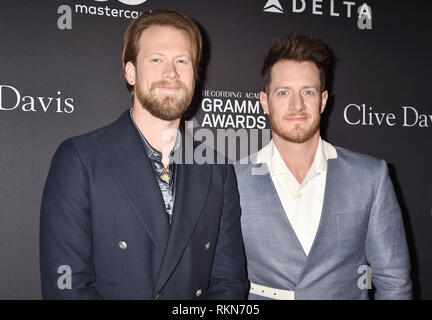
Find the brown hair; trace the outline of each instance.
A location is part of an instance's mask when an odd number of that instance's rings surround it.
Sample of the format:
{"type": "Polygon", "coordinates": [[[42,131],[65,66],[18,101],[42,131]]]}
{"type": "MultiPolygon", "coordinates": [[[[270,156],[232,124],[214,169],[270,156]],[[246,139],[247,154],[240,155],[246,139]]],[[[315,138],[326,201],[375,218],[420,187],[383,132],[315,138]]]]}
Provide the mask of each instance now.
{"type": "MultiPolygon", "coordinates": [[[[191,39],[193,52],[192,59],[195,77],[197,80],[198,78],[199,65],[202,53],[202,38],[199,30],[196,24],[187,16],[177,11],[160,9],[160,10],[145,12],[132,22],[127,29],[124,37],[122,55],[122,65],[123,73],[124,75],[126,63],[130,61],[135,64],[139,49],[139,40],[141,35],[144,30],[153,25],[162,26],[169,26],[186,32],[191,39]]],[[[133,85],[130,85],[126,80],[126,85],[129,91],[133,92],[133,85]]]]}
{"type": "Polygon", "coordinates": [[[263,83],[264,91],[268,93],[269,87],[271,80],[271,70],[274,64],[281,60],[308,61],[314,62],[319,71],[320,75],[321,92],[324,91],[326,82],[327,74],[330,68],[332,61],[332,54],[325,44],[311,36],[298,35],[293,33],[282,37],[275,37],[271,42],[269,50],[264,62],[261,72],[263,83]]]}

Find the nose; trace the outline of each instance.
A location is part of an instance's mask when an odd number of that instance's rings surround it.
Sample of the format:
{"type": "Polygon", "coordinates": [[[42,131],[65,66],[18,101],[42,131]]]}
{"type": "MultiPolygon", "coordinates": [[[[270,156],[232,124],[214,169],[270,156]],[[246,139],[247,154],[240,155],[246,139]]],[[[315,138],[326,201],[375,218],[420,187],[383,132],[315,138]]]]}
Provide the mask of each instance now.
{"type": "Polygon", "coordinates": [[[178,74],[174,63],[172,62],[170,62],[166,64],[163,75],[167,78],[171,80],[173,80],[179,77],[179,74],[178,74]]]}
{"type": "Polygon", "coordinates": [[[290,106],[289,104],[290,109],[296,112],[300,112],[304,110],[305,108],[304,101],[302,96],[301,93],[295,93],[292,95],[292,99],[290,101],[290,106]]]}

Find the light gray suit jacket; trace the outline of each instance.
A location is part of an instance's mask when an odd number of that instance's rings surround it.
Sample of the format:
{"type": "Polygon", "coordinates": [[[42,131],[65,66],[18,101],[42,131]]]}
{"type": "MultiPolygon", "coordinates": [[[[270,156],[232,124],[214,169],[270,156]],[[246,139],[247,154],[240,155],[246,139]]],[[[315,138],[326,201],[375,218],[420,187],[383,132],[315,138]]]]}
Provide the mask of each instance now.
{"type": "MultiPolygon", "coordinates": [[[[328,160],[326,184],[322,212],[316,236],[308,257],[304,252],[286,216],[265,164],[256,164],[256,154],[250,157],[247,164],[235,164],[242,211],[242,232],[246,251],[249,280],[254,283],[274,288],[295,291],[295,299],[368,299],[367,289],[364,290],[365,266],[370,264],[373,284],[375,288],[375,299],[411,299],[410,261],[401,213],[388,172],[385,161],[336,147],[338,158],[328,160]],[[268,172],[265,174],[251,174],[255,171],[268,172]]],[[[250,293],[248,299],[266,299],[250,293]]]]}

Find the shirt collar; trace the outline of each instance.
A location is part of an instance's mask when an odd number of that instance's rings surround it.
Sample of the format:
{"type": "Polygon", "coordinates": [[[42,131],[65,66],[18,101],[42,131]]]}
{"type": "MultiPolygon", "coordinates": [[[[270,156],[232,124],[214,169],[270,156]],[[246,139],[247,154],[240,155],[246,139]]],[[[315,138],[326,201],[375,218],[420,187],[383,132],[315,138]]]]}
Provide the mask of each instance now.
{"type": "MultiPolygon", "coordinates": [[[[162,161],[162,153],[151,146],[150,144],[139,129],[136,124],[132,116],[132,113],[133,107],[129,110],[130,117],[137,131],[140,135],[144,144],[146,152],[149,158],[153,159],[154,160],[162,161]]],[[[171,161],[174,154],[180,146],[181,142],[181,140],[178,135],[177,135],[175,144],[173,149],[170,153],[169,157],[171,161]]],[[[180,134],[180,129],[179,132],[180,134]]]]}
{"type": "Polygon", "coordinates": [[[320,138],[320,142],[322,143],[322,147],[325,157],[326,160],[332,159],[336,159],[338,157],[336,148],[331,144],[324,140],[320,138]]]}
{"type": "MultiPolygon", "coordinates": [[[[282,158],[272,139],[269,144],[262,148],[257,154],[257,164],[262,163],[266,163],[272,175],[279,174],[283,174],[289,172],[289,170],[282,158]]],[[[314,175],[318,173],[326,172],[327,168],[327,160],[337,158],[337,152],[335,147],[329,143],[325,141],[320,137],[318,147],[309,173],[314,175]]]]}

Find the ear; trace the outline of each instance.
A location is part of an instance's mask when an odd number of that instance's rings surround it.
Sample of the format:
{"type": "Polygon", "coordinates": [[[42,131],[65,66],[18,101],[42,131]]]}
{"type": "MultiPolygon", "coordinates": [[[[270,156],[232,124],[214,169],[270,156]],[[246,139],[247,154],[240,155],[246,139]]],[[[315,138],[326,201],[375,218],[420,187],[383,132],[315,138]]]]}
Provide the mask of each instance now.
{"type": "Polygon", "coordinates": [[[268,96],[265,92],[261,91],[260,94],[260,100],[262,107],[264,111],[264,113],[269,114],[268,101],[268,96]]]}
{"type": "Polygon", "coordinates": [[[128,61],[125,66],[125,77],[128,83],[133,86],[136,82],[136,69],[134,64],[130,61],[128,61]]]}
{"type": "Polygon", "coordinates": [[[322,91],[321,98],[321,102],[320,113],[322,114],[324,111],[327,103],[328,97],[328,92],[326,89],[323,93],[322,91]]]}

